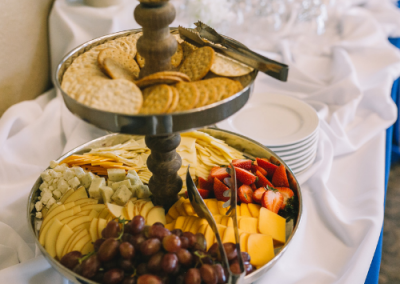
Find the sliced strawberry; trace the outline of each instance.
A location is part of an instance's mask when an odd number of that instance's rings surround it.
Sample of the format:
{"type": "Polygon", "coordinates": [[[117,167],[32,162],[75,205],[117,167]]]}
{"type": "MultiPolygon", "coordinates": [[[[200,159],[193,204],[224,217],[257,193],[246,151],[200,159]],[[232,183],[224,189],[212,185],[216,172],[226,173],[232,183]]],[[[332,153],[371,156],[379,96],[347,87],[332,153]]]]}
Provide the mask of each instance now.
{"type": "Polygon", "coordinates": [[[239,181],[244,184],[249,185],[255,182],[256,180],[256,176],[250,172],[244,169],[236,167],[234,167],[236,171],[236,176],[239,181]]]}
{"type": "Polygon", "coordinates": [[[248,159],[236,159],[232,160],[233,167],[238,167],[247,170],[251,170],[252,164],[252,160],[248,159]]]}
{"type": "Polygon", "coordinates": [[[256,183],[257,187],[267,187],[268,184],[269,186],[273,187],[272,183],[259,171],[257,169],[256,173],[256,177],[257,175],[258,179],[256,183]]]}
{"type": "Polygon", "coordinates": [[[214,178],[214,186],[213,186],[215,198],[219,201],[227,201],[231,198],[227,197],[224,197],[223,194],[224,190],[225,191],[230,189],[222,182],[217,178],[214,178]]]}
{"type": "Polygon", "coordinates": [[[254,202],[261,204],[261,201],[263,196],[266,191],[267,190],[263,187],[261,187],[253,191],[253,195],[252,197],[254,202]]]}
{"type": "Polygon", "coordinates": [[[261,204],[264,207],[275,213],[279,213],[278,212],[281,208],[284,200],[283,196],[279,191],[267,190],[263,195],[262,197],[261,204]]]}
{"type": "Polygon", "coordinates": [[[257,164],[259,166],[266,170],[268,174],[268,176],[270,179],[273,175],[275,171],[275,170],[279,167],[274,164],[270,163],[268,159],[262,158],[256,158],[257,164]]]}
{"type": "Polygon", "coordinates": [[[213,182],[210,182],[201,177],[198,177],[198,187],[202,189],[209,190],[213,190],[213,182]]]}
{"type": "Polygon", "coordinates": [[[261,167],[257,165],[253,164],[252,167],[252,172],[255,173],[256,173],[257,170],[263,174],[261,175],[267,176],[267,171],[261,167]]]}
{"type": "Polygon", "coordinates": [[[276,170],[275,173],[274,173],[271,181],[274,186],[277,187],[289,187],[289,184],[286,173],[286,169],[285,169],[284,165],[280,165],[276,170]]]}
{"type": "MultiPolygon", "coordinates": [[[[204,199],[205,199],[209,198],[210,194],[210,191],[209,190],[201,189],[198,188],[197,190],[199,191],[200,196],[204,199]]],[[[188,197],[188,193],[186,190],[185,195],[187,199],[188,197]]]]}
{"type": "Polygon", "coordinates": [[[282,194],[284,199],[281,209],[284,209],[286,206],[288,198],[289,199],[293,197],[294,196],[294,192],[289,188],[285,187],[276,187],[277,190],[282,194]]]}
{"type": "Polygon", "coordinates": [[[249,186],[252,188],[253,192],[258,188],[256,187],[255,183],[254,183],[249,186]]]}
{"type": "Polygon", "coordinates": [[[243,203],[251,203],[253,202],[252,195],[253,197],[253,192],[250,186],[248,185],[242,185],[242,186],[238,188],[238,192],[239,200],[243,203]]]}
{"type": "Polygon", "coordinates": [[[220,181],[224,179],[225,178],[230,176],[228,172],[227,173],[227,168],[221,167],[213,167],[211,170],[210,175],[212,178],[216,178],[220,180],[220,181]]]}

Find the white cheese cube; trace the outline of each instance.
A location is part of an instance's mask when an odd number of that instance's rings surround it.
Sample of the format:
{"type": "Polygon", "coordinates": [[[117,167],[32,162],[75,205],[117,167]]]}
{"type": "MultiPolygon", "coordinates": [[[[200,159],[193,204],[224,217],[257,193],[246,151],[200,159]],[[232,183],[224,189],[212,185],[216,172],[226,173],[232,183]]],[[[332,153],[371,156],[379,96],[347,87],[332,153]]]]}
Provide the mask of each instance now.
{"type": "Polygon", "coordinates": [[[112,201],[111,198],[114,193],[113,189],[111,187],[107,186],[101,186],[100,189],[100,194],[104,203],[110,203],[112,201]]]}
{"type": "Polygon", "coordinates": [[[113,182],[111,186],[111,187],[115,192],[120,186],[124,185],[129,189],[133,188],[132,187],[130,180],[122,180],[124,181],[117,182],[113,182]]]}
{"type": "Polygon", "coordinates": [[[136,171],[132,169],[133,170],[129,170],[128,173],[129,174],[133,175],[134,176],[139,177],[136,171]]]}
{"type": "Polygon", "coordinates": [[[49,174],[54,178],[58,178],[62,177],[62,173],[61,172],[57,172],[57,171],[51,169],[50,171],[49,169],[49,174]]]}
{"type": "Polygon", "coordinates": [[[52,196],[48,201],[46,205],[47,208],[49,209],[52,205],[56,203],[56,201],[52,196]]]}
{"type": "Polygon", "coordinates": [[[40,175],[42,179],[42,180],[47,182],[51,180],[52,178],[49,173],[47,169],[46,171],[42,172],[40,175]]]}
{"type": "Polygon", "coordinates": [[[105,180],[105,178],[102,178],[98,177],[94,179],[92,181],[88,191],[89,192],[89,196],[92,198],[99,200],[101,199],[100,191],[100,187],[106,185],[105,180]]]}
{"type": "Polygon", "coordinates": [[[89,188],[92,182],[92,180],[96,177],[90,172],[88,173],[87,173],[79,178],[81,182],[82,185],[87,189],[89,188]]]}
{"type": "Polygon", "coordinates": [[[71,168],[72,171],[73,169],[75,176],[77,176],[78,178],[86,174],[86,172],[80,167],[75,167],[77,166],[71,168]]]}
{"type": "Polygon", "coordinates": [[[41,212],[36,212],[36,218],[41,219],[43,218],[41,217],[43,217],[41,212]]]}
{"type": "Polygon", "coordinates": [[[117,181],[121,181],[125,179],[126,174],[124,169],[107,169],[107,172],[109,180],[113,181],[113,182],[117,181]]]}
{"type": "Polygon", "coordinates": [[[127,176],[125,177],[130,180],[132,185],[143,185],[143,183],[138,176],[128,172],[127,176]]]}
{"type": "Polygon", "coordinates": [[[48,188],[49,184],[48,183],[44,181],[39,187],[40,190],[43,190],[44,188],[48,188]]]}
{"type": "Polygon", "coordinates": [[[63,178],[67,181],[68,181],[73,178],[75,177],[74,171],[68,168],[69,169],[66,169],[63,173],[63,178]]]}
{"type": "Polygon", "coordinates": [[[53,193],[53,198],[57,199],[56,200],[60,199],[61,195],[62,195],[61,191],[57,190],[54,190],[53,193]]]}
{"type": "Polygon", "coordinates": [[[123,185],[119,187],[112,196],[112,200],[116,202],[118,205],[123,206],[128,202],[132,195],[131,191],[124,185],[123,185]]]}
{"type": "Polygon", "coordinates": [[[68,168],[67,164],[63,163],[64,164],[58,165],[53,169],[58,172],[63,172],[68,168]]]}
{"type": "Polygon", "coordinates": [[[76,177],[73,178],[68,181],[68,183],[72,188],[76,189],[80,184],[80,180],[76,177]]]}
{"type": "Polygon", "coordinates": [[[54,169],[57,165],[58,167],[58,162],[57,162],[53,160],[51,161],[50,162],[50,168],[54,169]]]}
{"type": "Polygon", "coordinates": [[[54,187],[58,187],[57,186],[59,179],[60,178],[55,178],[52,180],[52,184],[50,184],[54,187]]]}
{"type": "Polygon", "coordinates": [[[41,202],[46,205],[47,205],[48,201],[52,198],[52,192],[48,191],[44,191],[46,192],[42,195],[41,202]]]}
{"type": "Polygon", "coordinates": [[[146,185],[135,185],[134,187],[133,185],[133,189],[136,193],[136,196],[139,198],[147,198],[152,195],[150,191],[148,186],[146,185]]]}
{"type": "Polygon", "coordinates": [[[49,186],[48,189],[48,190],[52,192],[52,190],[53,192],[55,188],[53,186],[49,186]]]}
{"type": "Polygon", "coordinates": [[[62,178],[61,178],[58,180],[57,189],[63,194],[68,190],[69,186],[67,182],[62,178]]]}
{"type": "Polygon", "coordinates": [[[43,207],[43,203],[41,201],[37,201],[35,204],[36,211],[40,212],[41,211],[43,207]]]}
{"type": "Polygon", "coordinates": [[[108,179],[107,182],[107,186],[111,187],[114,182],[108,179]]]}

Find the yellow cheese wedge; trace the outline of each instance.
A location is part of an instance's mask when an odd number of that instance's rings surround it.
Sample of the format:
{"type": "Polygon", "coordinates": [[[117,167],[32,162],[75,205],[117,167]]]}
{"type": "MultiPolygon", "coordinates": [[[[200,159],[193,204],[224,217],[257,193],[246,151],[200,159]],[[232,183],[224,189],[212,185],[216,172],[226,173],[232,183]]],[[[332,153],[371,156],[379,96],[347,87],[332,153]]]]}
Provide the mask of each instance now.
{"type": "Polygon", "coordinates": [[[205,234],[205,232],[208,226],[209,226],[207,222],[206,224],[203,224],[199,227],[198,232],[199,233],[203,234],[204,236],[205,234]]]}
{"type": "MultiPolygon", "coordinates": [[[[128,216],[130,221],[131,220],[134,218],[134,206],[132,201],[129,201],[125,206],[126,213],[128,216]]],[[[105,217],[104,215],[103,218],[105,217]]],[[[106,209],[108,209],[107,207],[106,209]]]]}
{"type": "Polygon", "coordinates": [[[91,224],[89,230],[92,242],[95,242],[97,239],[97,231],[98,227],[97,226],[98,222],[98,218],[94,218],[93,220],[92,218],[91,224]]]}
{"type": "Polygon", "coordinates": [[[118,218],[123,216],[123,215],[122,211],[124,207],[114,204],[110,203],[106,203],[106,206],[113,217],[118,218]]]}
{"type": "Polygon", "coordinates": [[[210,247],[211,247],[214,242],[215,236],[213,231],[211,227],[208,225],[205,231],[205,234],[204,235],[206,240],[207,246],[207,252],[210,247]]]}
{"type": "Polygon", "coordinates": [[[69,190],[65,192],[65,193],[61,198],[59,201],[61,203],[65,203],[65,202],[70,195],[74,193],[74,190],[73,189],[69,189],[69,190]]]}
{"type": "Polygon", "coordinates": [[[179,214],[179,216],[184,216],[186,215],[186,211],[184,210],[183,205],[182,205],[185,200],[186,199],[182,197],[175,203],[175,207],[179,214]]]}
{"type": "Polygon", "coordinates": [[[195,213],[194,209],[190,203],[188,203],[184,202],[183,204],[184,210],[185,208],[186,215],[192,216],[196,214],[196,211],[195,213]]]}
{"type": "Polygon", "coordinates": [[[241,233],[240,234],[240,247],[241,251],[249,252],[248,251],[248,245],[247,247],[248,238],[250,235],[250,233],[243,232],[241,233]]]}
{"type": "Polygon", "coordinates": [[[83,223],[79,225],[73,229],[74,232],[77,231],[84,229],[85,229],[89,230],[90,228],[91,222],[86,222],[84,223],[83,223]]]}
{"type": "Polygon", "coordinates": [[[167,215],[171,216],[173,220],[174,219],[177,219],[180,215],[178,211],[177,210],[176,206],[179,201],[177,202],[173,205],[171,207],[168,211],[167,215]]]}
{"type": "Polygon", "coordinates": [[[91,239],[90,235],[89,234],[86,229],[86,234],[73,246],[72,251],[82,251],[82,250],[86,243],[90,241],[91,239]]]}
{"type": "Polygon", "coordinates": [[[165,228],[171,231],[174,230],[175,226],[176,220],[174,220],[170,223],[167,223],[165,226],[165,228]]]}
{"type": "Polygon", "coordinates": [[[240,205],[241,209],[241,216],[244,217],[252,217],[252,216],[248,208],[248,205],[245,203],[243,203],[240,205]]]}
{"type": "Polygon", "coordinates": [[[215,219],[216,224],[221,224],[222,220],[223,217],[225,217],[219,214],[215,214],[217,215],[213,215],[214,221],[215,219]]]}
{"type": "Polygon", "coordinates": [[[190,216],[189,220],[188,221],[185,225],[185,226],[182,231],[185,232],[189,231],[191,227],[196,221],[197,219],[198,221],[198,218],[193,216],[190,216]]]}
{"type": "Polygon", "coordinates": [[[55,218],[51,224],[49,229],[46,235],[44,247],[51,257],[56,257],[56,243],[59,233],[64,225],[58,218],[55,218]]]}
{"type": "Polygon", "coordinates": [[[97,239],[102,238],[102,232],[105,227],[106,227],[107,223],[108,222],[104,219],[100,219],[102,218],[98,219],[97,228],[97,239]]]}
{"type": "Polygon", "coordinates": [[[253,217],[257,218],[259,217],[259,213],[260,209],[261,206],[257,204],[250,203],[248,204],[247,205],[249,210],[252,216],[253,217]]]}
{"type": "Polygon", "coordinates": [[[209,199],[208,203],[207,201],[207,206],[209,210],[211,213],[211,214],[215,215],[219,214],[220,215],[219,209],[218,208],[218,204],[216,199],[209,199]]]}
{"type": "Polygon", "coordinates": [[[167,224],[172,222],[173,221],[177,219],[175,219],[168,214],[166,216],[166,220],[167,224]]]}
{"type": "Polygon", "coordinates": [[[222,201],[217,201],[218,209],[220,214],[224,216],[225,216],[226,212],[227,212],[228,208],[223,208],[223,204],[226,202],[222,201]]]}
{"type": "MultiPolygon", "coordinates": [[[[223,237],[224,239],[224,234],[226,230],[227,227],[222,225],[217,224],[217,228],[222,241],[223,237]]],[[[216,237],[214,234],[214,241],[212,242],[218,242],[216,241],[216,237]]]]}
{"type": "Polygon", "coordinates": [[[67,250],[69,247],[71,243],[79,233],[79,231],[77,231],[72,233],[74,234],[72,235],[71,236],[68,240],[65,246],[64,247],[62,254],[63,257],[66,254],[67,250]]]}
{"type": "Polygon", "coordinates": [[[53,210],[51,212],[49,211],[47,215],[43,220],[41,227],[42,229],[53,217],[61,212],[65,211],[66,209],[64,205],[59,205],[61,206],[58,206],[53,210]]]}
{"type": "Polygon", "coordinates": [[[74,219],[67,223],[68,226],[73,230],[74,230],[74,228],[86,222],[91,222],[93,218],[94,217],[86,216],[81,216],[79,217],[74,219]]]}
{"type": "Polygon", "coordinates": [[[82,238],[88,234],[87,230],[86,229],[82,229],[76,236],[75,238],[70,244],[66,252],[67,253],[68,253],[74,250],[74,248],[77,242],[82,239],[82,238]]]}
{"type": "Polygon", "coordinates": [[[238,226],[242,231],[250,233],[258,233],[258,220],[257,218],[249,217],[243,217],[237,222],[239,223],[238,226]]]}
{"type": "Polygon", "coordinates": [[[87,216],[91,217],[92,218],[98,218],[101,212],[105,209],[109,210],[106,208],[105,207],[102,211],[98,211],[94,209],[93,208],[87,216]]]}
{"type": "Polygon", "coordinates": [[[186,221],[187,217],[188,218],[190,217],[183,216],[179,216],[176,220],[176,221],[174,229],[178,229],[182,230],[186,221]]]}
{"type": "Polygon", "coordinates": [[[271,236],[262,234],[252,234],[248,237],[247,246],[247,251],[250,256],[250,263],[255,266],[260,266],[264,265],[270,261],[275,256],[274,252],[273,241],[271,236]]]}
{"type": "Polygon", "coordinates": [[[103,210],[106,206],[105,204],[91,204],[87,205],[81,206],[81,209],[82,211],[87,210],[93,210],[93,209],[97,211],[99,211],[103,210]]]}
{"type": "Polygon", "coordinates": [[[222,242],[224,243],[228,243],[230,242],[235,244],[236,242],[235,236],[234,233],[234,228],[232,227],[227,227],[224,233],[224,237],[222,238],[222,242]]]}
{"type": "Polygon", "coordinates": [[[66,203],[74,201],[81,199],[87,199],[88,197],[85,187],[81,186],[76,190],[66,199],[65,199],[64,203],[66,203]]]}
{"type": "Polygon", "coordinates": [[[91,241],[90,239],[83,247],[81,251],[82,255],[85,255],[93,251],[94,251],[94,247],[92,242],[91,241]]]}
{"type": "Polygon", "coordinates": [[[258,226],[259,232],[263,234],[270,235],[277,244],[284,244],[286,241],[286,220],[282,217],[275,213],[263,207],[260,208],[260,213],[258,226]]]}
{"type": "Polygon", "coordinates": [[[60,231],[56,241],[56,254],[58,259],[61,260],[61,259],[63,255],[62,253],[69,239],[73,234],[74,232],[68,225],[64,225],[60,231]]]}

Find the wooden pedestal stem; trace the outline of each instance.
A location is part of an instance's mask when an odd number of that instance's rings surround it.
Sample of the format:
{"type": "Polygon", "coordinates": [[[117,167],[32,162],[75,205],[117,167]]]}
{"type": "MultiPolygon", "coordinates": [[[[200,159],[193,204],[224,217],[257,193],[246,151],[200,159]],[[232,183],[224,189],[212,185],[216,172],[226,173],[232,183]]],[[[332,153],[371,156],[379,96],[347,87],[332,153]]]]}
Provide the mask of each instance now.
{"type": "Polygon", "coordinates": [[[175,149],[179,146],[181,139],[180,134],[171,134],[173,135],[157,136],[146,136],[145,139],[146,144],[151,151],[151,155],[147,158],[147,165],[149,169],[153,174],[149,182],[149,188],[153,195],[153,204],[163,206],[167,211],[178,199],[178,194],[182,187],[182,180],[177,173],[181,166],[182,162],[181,158],[175,149]]]}
{"type": "Polygon", "coordinates": [[[139,39],[137,43],[137,48],[140,55],[145,58],[145,66],[140,72],[140,78],[156,72],[170,70],[171,66],[170,62],[172,55],[177,51],[177,41],[170,33],[169,26],[175,18],[176,14],[175,8],[171,3],[162,1],[156,2],[141,1],[141,3],[135,8],[134,17],[138,24],[142,26],[143,30],[143,34],[139,39]]]}

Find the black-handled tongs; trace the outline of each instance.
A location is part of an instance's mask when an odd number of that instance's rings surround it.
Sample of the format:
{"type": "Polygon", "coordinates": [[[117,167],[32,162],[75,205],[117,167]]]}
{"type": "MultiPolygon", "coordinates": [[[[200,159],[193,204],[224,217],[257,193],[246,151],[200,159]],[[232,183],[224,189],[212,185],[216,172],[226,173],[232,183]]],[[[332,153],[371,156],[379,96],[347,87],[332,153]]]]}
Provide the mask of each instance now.
{"type": "Polygon", "coordinates": [[[222,262],[222,266],[226,268],[228,275],[227,279],[229,284],[239,284],[244,283],[245,270],[240,247],[240,238],[238,228],[236,208],[237,204],[237,193],[236,172],[232,164],[230,164],[231,183],[230,195],[230,199],[226,204],[230,203],[230,207],[226,214],[228,216],[232,217],[233,221],[237,253],[241,274],[235,274],[231,271],[225,250],[224,250],[220,234],[219,234],[216,223],[211,213],[204,202],[197,189],[192,179],[189,171],[190,165],[188,167],[186,179],[187,190],[189,199],[195,211],[200,218],[205,218],[213,231],[215,235],[218,244],[222,262]]]}
{"type": "Polygon", "coordinates": [[[179,26],[179,33],[181,38],[189,43],[198,47],[209,46],[213,48],[217,52],[234,59],[240,62],[256,69],[268,75],[281,81],[287,81],[289,67],[285,64],[272,60],[252,51],[249,49],[229,39],[224,37],[218,33],[212,28],[205,24],[199,21],[200,22],[195,23],[197,29],[189,29],[179,26]]]}

